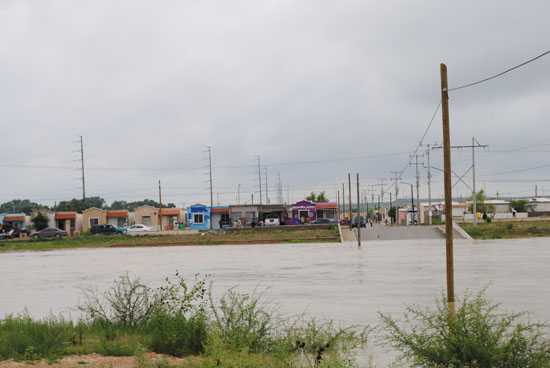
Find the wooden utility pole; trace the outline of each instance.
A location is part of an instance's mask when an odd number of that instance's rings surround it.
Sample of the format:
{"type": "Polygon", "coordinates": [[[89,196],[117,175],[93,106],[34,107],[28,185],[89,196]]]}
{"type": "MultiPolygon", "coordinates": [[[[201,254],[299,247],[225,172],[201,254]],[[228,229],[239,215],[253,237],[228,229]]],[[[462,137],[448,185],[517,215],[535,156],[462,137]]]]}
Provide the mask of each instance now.
{"type": "Polygon", "coordinates": [[[349,173],[348,174],[349,194],[349,207],[350,221],[349,225],[351,231],[352,228],[352,204],[351,187],[351,177],[349,173]]]}
{"type": "Polygon", "coordinates": [[[159,210],[158,217],[159,225],[159,229],[162,230],[162,214],[161,216],[162,209],[162,205],[161,188],[161,183],[159,179],[159,210]]]}
{"type": "Polygon", "coordinates": [[[338,211],[337,216],[338,222],[340,222],[340,192],[338,189],[337,194],[337,207],[338,211]]]}
{"type": "Polygon", "coordinates": [[[345,220],[345,214],[346,210],[345,205],[345,186],[343,182],[342,184],[342,220],[345,220]]]}
{"type": "Polygon", "coordinates": [[[357,172],[357,199],[358,213],[357,218],[358,216],[358,225],[357,223],[358,231],[358,237],[357,235],[358,243],[359,248],[361,245],[361,223],[360,219],[361,215],[360,208],[360,190],[359,175],[357,172]]]}
{"type": "Polygon", "coordinates": [[[442,63],[440,66],[441,80],[442,123],[443,131],[444,174],[445,219],[446,237],[446,262],[447,284],[447,299],[449,311],[453,316],[455,309],[454,282],[453,237],[452,212],[452,194],[451,171],[450,129],[449,116],[448,94],[447,71],[446,65],[442,63]]]}

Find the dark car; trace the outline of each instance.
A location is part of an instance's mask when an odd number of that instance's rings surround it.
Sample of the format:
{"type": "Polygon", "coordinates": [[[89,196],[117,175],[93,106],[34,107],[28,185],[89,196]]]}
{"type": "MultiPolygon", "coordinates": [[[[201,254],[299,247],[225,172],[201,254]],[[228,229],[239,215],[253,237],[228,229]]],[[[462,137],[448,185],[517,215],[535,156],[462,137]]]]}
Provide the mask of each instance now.
{"type": "Polygon", "coordinates": [[[47,239],[56,238],[67,237],[68,235],[69,234],[65,231],[57,228],[46,228],[39,231],[31,232],[29,235],[29,237],[37,239],[40,238],[49,238],[47,239]]]}
{"type": "Polygon", "coordinates": [[[126,229],[122,228],[115,227],[114,225],[108,224],[96,224],[98,225],[93,225],[90,230],[91,235],[92,234],[97,234],[112,235],[116,234],[117,235],[121,235],[125,233],[126,233],[126,229]]]}
{"type": "MultiPolygon", "coordinates": [[[[364,216],[360,216],[360,227],[365,228],[366,228],[366,224],[364,216]]],[[[352,221],[352,228],[357,227],[357,216],[353,216],[352,221]]]]}

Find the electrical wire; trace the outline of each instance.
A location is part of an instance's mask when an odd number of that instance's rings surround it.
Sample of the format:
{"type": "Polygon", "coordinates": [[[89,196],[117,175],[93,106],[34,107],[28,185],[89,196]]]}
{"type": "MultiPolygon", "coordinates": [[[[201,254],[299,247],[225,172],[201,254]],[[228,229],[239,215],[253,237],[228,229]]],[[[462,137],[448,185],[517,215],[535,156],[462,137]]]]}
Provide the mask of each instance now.
{"type": "Polygon", "coordinates": [[[395,181],[396,182],[391,182],[387,187],[383,188],[382,193],[385,193],[389,191],[393,187],[396,185],[397,180],[401,180],[403,175],[408,167],[412,161],[413,157],[415,156],[418,151],[418,150],[422,145],[423,141],[432,125],[437,113],[439,110],[441,106],[442,101],[440,99],[430,121],[414,151],[409,157],[409,159],[402,171],[401,169],[399,176],[395,181]]]}
{"type": "Polygon", "coordinates": [[[487,78],[471,83],[461,86],[453,88],[448,89],[448,92],[455,91],[461,89],[467,88],[475,85],[483,83],[503,75],[530,63],[550,53],[550,50],[547,51],[527,61],[517,65],[502,72],[487,78]]]}
{"type": "Polygon", "coordinates": [[[506,174],[522,172],[527,171],[534,170],[547,167],[550,167],[550,164],[546,164],[544,165],[533,167],[516,170],[509,171],[503,172],[495,173],[480,175],[480,177],[493,176],[502,175],[506,174]]]}

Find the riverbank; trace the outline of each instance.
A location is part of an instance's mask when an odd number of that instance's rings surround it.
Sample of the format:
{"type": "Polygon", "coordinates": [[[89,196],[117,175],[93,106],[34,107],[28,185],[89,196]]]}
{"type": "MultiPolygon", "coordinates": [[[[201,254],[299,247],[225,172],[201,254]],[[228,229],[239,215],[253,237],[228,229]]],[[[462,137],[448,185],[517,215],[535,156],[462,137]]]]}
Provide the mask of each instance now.
{"type": "Polygon", "coordinates": [[[318,225],[313,226],[285,227],[270,227],[251,229],[232,229],[228,231],[219,231],[201,232],[197,234],[173,235],[154,235],[136,236],[122,235],[104,236],[80,235],[69,238],[49,240],[35,239],[28,239],[0,241],[0,251],[43,250],[80,248],[125,247],[135,247],[199,245],[246,244],[292,243],[331,242],[341,242],[337,225],[318,225]]]}
{"type": "Polygon", "coordinates": [[[480,220],[475,228],[472,222],[462,222],[458,224],[474,239],[496,239],[519,238],[544,237],[550,237],[550,219],[546,218],[538,218],[533,220],[527,219],[510,220],[504,221],[502,220],[489,223],[480,220]]]}

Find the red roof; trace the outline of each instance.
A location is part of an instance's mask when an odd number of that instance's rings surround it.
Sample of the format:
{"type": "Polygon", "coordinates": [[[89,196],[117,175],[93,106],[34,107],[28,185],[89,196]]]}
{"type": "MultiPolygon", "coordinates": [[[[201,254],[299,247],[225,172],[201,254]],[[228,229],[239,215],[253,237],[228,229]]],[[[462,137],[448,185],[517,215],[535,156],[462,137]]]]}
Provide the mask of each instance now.
{"type": "Polygon", "coordinates": [[[76,219],[76,212],[56,212],[54,218],[57,219],[76,219]]]}
{"type": "Polygon", "coordinates": [[[25,216],[6,216],[2,219],[10,221],[11,219],[11,221],[16,220],[25,220],[25,216]]]}
{"type": "Polygon", "coordinates": [[[118,210],[116,211],[107,211],[107,213],[106,217],[127,217],[128,215],[128,210],[118,210]]]}
{"type": "Polygon", "coordinates": [[[176,208],[165,208],[161,209],[161,215],[180,215],[180,209],[176,208]]]}
{"type": "Polygon", "coordinates": [[[214,213],[224,213],[229,212],[229,208],[212,208],[211,212],[214,213]]]}
{"type": "Polygon", "coordinates": [[[319,209],[336,209],[337,207],[336,203],[320,203],[315,205],[315,207],[319,209]]]}

